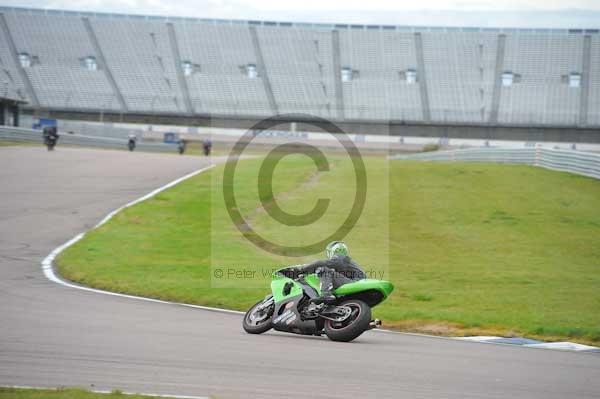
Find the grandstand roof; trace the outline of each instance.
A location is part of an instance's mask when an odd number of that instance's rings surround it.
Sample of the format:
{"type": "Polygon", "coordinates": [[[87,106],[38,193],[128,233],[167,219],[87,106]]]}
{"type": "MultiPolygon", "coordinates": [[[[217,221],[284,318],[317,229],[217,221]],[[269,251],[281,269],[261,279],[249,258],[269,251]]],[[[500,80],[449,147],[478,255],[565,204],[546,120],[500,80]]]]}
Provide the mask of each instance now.
{"type": "Polygon", "coordinates": [[[563,34],[600,34],[600,28],[579,29],[533,28],[521,28],[469,27],[418,26],[363,24],[323,23],[295,22],[270,21],[254,20],[222,19],[150,15],[95,12],[52,9],[41,9],[21,7],[12,7],[0,6],[0,12],[18,12],[35,15],[51,15],[116,19],[125,19],[157,21],[214,24],[264,26],[273,26],[286,28],[325,29],[387,30],[403,32],[480,32],[503,33],[516,33],[563,34]]]}

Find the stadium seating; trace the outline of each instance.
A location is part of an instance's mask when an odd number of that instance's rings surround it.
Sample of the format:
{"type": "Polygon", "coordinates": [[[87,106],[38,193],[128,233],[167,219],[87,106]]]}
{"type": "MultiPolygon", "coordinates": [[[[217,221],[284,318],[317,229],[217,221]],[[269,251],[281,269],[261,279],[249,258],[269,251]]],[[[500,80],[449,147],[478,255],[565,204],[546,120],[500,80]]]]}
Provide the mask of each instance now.
{"type": "Polygon", "coordinates": [[[110,111],[150,114],[211,114],[223,116],[263,117],[279,113],[301,112],[328,118],[362,121],[401,121],[430,123],[573,126],[600,126],[600,34],[596,31],[443,28],[314,24],[212,20],[73,12],[0,7],[0,12],[10,35],[0,29],[0,89],[31,96],[28,80],[40,104],[30,101],[29,107],[68,110],[110,111]],[[31,66],[20,69],[12,44],[17,52],[31,56],[31,66]],[[511,74],[512,84],[501,84],[501,74],[511,74]],[[86,56],[97,60],[97,68],[87,68],[86,56]],[[584,66],[587,55],[590,61],[589,78],[585,79],[584,66]],[[573,76],[581,78],[579,86],[569,83],[573,76]]]}
{"type": "Polygon", "coordinates": [[[190,94],[196,112],[230,115],[252,115],[265,116],[270,114],[267,97],[262,78],[250,79],[244,75],[243,66],[257,63],[256,56],[254,52],[248,27],[244,26],[222,26],[207,24],[185,23],[174,23],[182,60],[187,60],[199,66],[199,70],[188,76],[190,94]]]}
{"type": "MultiPolygon", "coordinates": [[[[46,108],[119,109],[119,103],[110,101],[113,94],[104,74],[82,68],[81,64],[84,57],[95,54],[81,19],[63,16],[27,15],[16,13],[6,13],[5,18],[18,51],[35,57],[33,67],[24,69],[34,88],[41,106],[46,108]]],[[[3,50],[9,48],[2,46],[3,50]]]]}
{"type": "Polygon", "coordinates": [[[15,63],[10,60],[12,58],[7,38],[4,34],[0,34],[0,95],[12,98],[22,98],[26,96],[24,92],[22,91],[24,87],[19,72],[15,66],[15,63]]]}
{"type": "Polygon", "coordinates": [[[576,124],[578,117],[580,93],[581,88],[570,88],[568,82],[562,81],[562,76],[567,76],[572,72],[582,72],[582,48],[583,42],[580,35],[556,35],[550,34],[542,35],[531,33],[523,33],[516,35],[508,35],[506,41],[506,49],[504,63],[505,70],[521,75],[521,82],[502,88],[499,116],[499,122],[525,124],[539,123],[546,124],[576,124]]]}
{"type": "Polygon", "coordinates": [[[405,32],[375,31],[352,30],[340,31],[341,65],[350,67],[358,72],[358,78],[343,83],[344,103],[346,107],[345,115],[350,119],[403,120],[422,120],[420,97],[418,84],[409,84],[401,78],[401,73],[409,69],[417,69],[417,64],[413,34],[405,32]]]}
{"type": "Polygon", "coordinates": [[[331,35],[327,32],[302,29],[284,29],[273,27],[266,27],[257,31],[268,75],[272,85],[275,99],[280,113],[307,113],[329,118],[334,116],[335,93],[334,84],[334,72],[331,57],[331,35]]]}
{"type": "Polygon", "coordinates": [[[600,35],[592,36],[590,71],[590,89],[588,109],[589,109],[588,120],[588,125],[600,126],[600,35]]]}
{"type": "Polygon", "coordinates": [[[451,34],[432,32],[423,34],[423,49],[432,120],[439,122],[460,122],[483,123],[489,119],[494,81],[494,72],[497,42],[497,34],[483,33],[476,34],[459,32],[451,34]]]}
{"type": "Polygon", "coordinates": [[[118,19],[96,18],[90,19],[93,30],[102,49],[107,63],[130,111],[153,112],[171,112],[176,113],[185,111],[182,95],[178,84],[175,66],[169,42],[166,24],[160,22],[125,19],[118,19]]]}

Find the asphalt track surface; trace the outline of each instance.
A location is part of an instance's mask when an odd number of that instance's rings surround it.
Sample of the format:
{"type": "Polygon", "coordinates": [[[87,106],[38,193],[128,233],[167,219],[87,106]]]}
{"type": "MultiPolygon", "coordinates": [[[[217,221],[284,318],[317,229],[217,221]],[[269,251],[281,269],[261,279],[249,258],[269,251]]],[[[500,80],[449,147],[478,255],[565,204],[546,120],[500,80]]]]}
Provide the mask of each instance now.
{"type": "Polygon", "coordinates": [[[51,386],[77,386],[100,389],[231,398],[239,397],[266,398],[341,398],[356,397],[403,398],[600,398],[600,359],[598,355],[486,344],[382,332],[367,332],[353,343],[334,343],[325,338],[273,333],[256,336],[245,334],[241,328],[241,316],[111,296],[69,288],[46,280],[39,263],[52,250],[77,234],[93,226],[110,211],[172,180],[205,166],[206,159],[195,157],[59,148],[53,154],[40,147],[0,148],[0,385],[51,386]]]}

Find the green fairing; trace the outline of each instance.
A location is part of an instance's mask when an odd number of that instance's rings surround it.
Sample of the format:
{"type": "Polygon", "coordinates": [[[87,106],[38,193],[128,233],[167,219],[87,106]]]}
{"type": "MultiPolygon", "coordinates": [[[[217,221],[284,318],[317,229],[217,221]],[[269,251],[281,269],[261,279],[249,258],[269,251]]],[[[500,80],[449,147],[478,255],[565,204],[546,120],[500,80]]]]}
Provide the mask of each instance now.
{"type": "MultiPolygon", "coordinates": [[[[364,279],[342,285],[333,291],[336,296],[346,296],[363,292],[375,290],[381,292],[384,300],[390,295],[394,288],[393,284],[387,281],[372,279],[364,279]]],[[[271,287],[274,299],[276,303],[303,294],[302,286],[291,279],[274,273],[272,277],[271,287]],[[284,286],[288,282],[294,283],[288,295],[283,295],[284,286]]],[[[317,291],[320,296],[320,278],[315,274],[309,274],[304,277],[305,282],[317,291]]]]}
{"type": "Polygon", "coordinates": [[[372,279],[365,279],[345,284],[341,286],[334,290],[334,294],[337,296],[343,296],[350,295],[371,290],[375,290],[380,292],[384,295],[384,299],[387,298],[394,288],[393,284],[387,281],[372,279]]]}
{"type": "Polygon", "coordinates": [[[303,294],[302,287],[297,283],[291,279],[286,277],[274,274],[271,284],[271,289],[273,296],[275,302],[277,303],[290,298],[303,294]],[[288,295],[283,294],[285,284],[289,282],[294,283],[288,295]]]}

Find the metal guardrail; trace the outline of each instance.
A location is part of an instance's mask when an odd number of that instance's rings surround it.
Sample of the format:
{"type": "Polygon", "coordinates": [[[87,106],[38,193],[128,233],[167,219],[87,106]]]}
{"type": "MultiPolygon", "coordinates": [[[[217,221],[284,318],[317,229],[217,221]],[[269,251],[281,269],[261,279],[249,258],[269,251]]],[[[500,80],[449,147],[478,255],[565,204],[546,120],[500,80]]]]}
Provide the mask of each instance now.
{"type": "Polygon", "coordinates": [[[526,164],[558,171],[563,171],[600,179],[600,154],[571,150],[561,150],[538,148],[507,149],[503,148],[475,148],[454,150],[426,152],[408,155],[398,155],[390,157],[390,159],[403,160],[444,161],[477,162],[510,163],[526,164]]]}
{"type": "MultiPolygon", "coordinates": [[[[91,147],[95,148],[114,149],[126,150],[128,141],[127,139],[69,134],[64,133],[59,136],[58,146],[63,145],[91,147]]],[[[0,141],[27,142],[38,143],[43,144],[43,137],[41,131],[35,130],[12,127],[0,127],[0,141]]],[[[174,153],[178,151],[177,146],[173,144],[142,142],[137,142],[135,151],[162,152],[167,152],[174,153]]]]}

